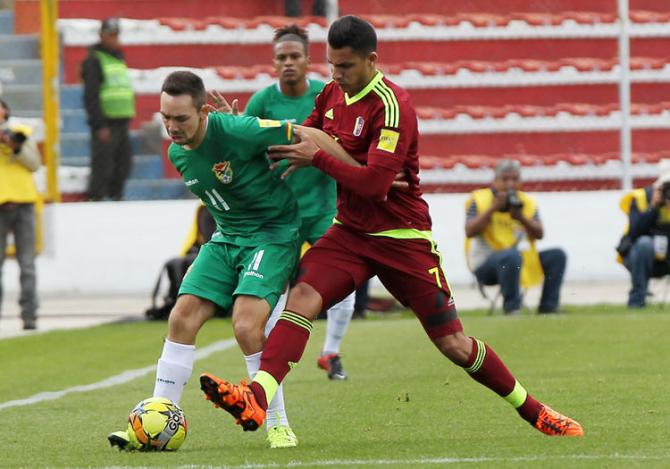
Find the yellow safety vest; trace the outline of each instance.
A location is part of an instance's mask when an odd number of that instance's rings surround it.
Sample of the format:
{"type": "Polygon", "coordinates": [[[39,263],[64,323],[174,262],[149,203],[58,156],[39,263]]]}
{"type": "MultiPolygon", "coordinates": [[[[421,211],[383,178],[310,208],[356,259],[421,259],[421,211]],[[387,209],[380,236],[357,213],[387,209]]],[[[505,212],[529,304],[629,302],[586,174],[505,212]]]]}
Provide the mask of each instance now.
{"type": "MultiPolygon", "coordinates": [[[[623,195],[620,201],[619,206],[622,212],[628,217],[633,201],[635,201],[637,207],[640,212],[645,212],[648,208],[649,202],[647,198],[647,193],[645,188],[640,188],[629,192],[623,195]]],[[[659,208],[658,223],[661,224],[670,224],[670,210],[664,205],[659,208]]],[[[624,227],[624,231],[622,237],[627,235],[630,229],[628,221],[624,227]]],[[[623,259],[620,254],[617,253],[617,262],[623,264],[623,259]]]]}
{"type": "MultiPolygon", "coordinates": [[[[32,172],[14,160],[13,150],[8,145],[0,144],[0,204],[8,203],[35,203],[38,199],[38,195],[33,177],[32,172]]],[[[28,137],[32,132],[31,128],[21,125],[12,125],[10,129],[14,132],[20,131],[28,137]]]]}
{"type": "MultiPolygon", "coordinates": [[[[521,230],[526,231],[519,221],[512,218],[509,212],[501,212],[497,211],[492,214],[491,221],[480,234],[483,239],[492,250],[498,251],[510,248],[516,245],[518,241],[517,233],[521,230]]],[[[528,238],[528,247],[520,250],[522,258],[522,267],[520,281],[522,288],[529,288],[541,283],[544,276],[534,239],[528,238]]],[[[466,201],[466,211],[474,200],[478,214],[488,210],[492,203],[494,198],[492,189],[486,188],[473,191],[470,198],[466,201]]],[[[523,205],[522,212],[525,218],[531,219],[536,213],[536,204],[535,200],[523,192],[519,191],[518,195],[523,205]]],[[[469,260],[471,238],[466,238],[465,245],[466,258],[468,263],[468,267],[472,270],[469,260]]]]}

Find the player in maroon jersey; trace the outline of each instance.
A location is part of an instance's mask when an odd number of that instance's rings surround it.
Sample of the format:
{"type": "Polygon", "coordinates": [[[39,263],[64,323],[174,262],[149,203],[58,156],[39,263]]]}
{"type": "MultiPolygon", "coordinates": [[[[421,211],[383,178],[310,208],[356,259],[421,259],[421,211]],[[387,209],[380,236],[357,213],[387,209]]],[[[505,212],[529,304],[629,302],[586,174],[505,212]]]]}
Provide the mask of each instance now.
{"type": "Polygon", "coordinates": [[[512,405],[523,418],[547,435],[582,436],[584,431],[578,422],[551,409],[533,398],[514,377],[493,350],[481,340],[465,336],[441,262],[441,258],[431,234],[431,218],[419,186],[418,141],[417,118],[406,91],[389,81],[376,67],[376,33],[371,25],[356,16],[345,16],[334,22],[329,30],[327,52],[333,79],[316,99],[314,111],[303,125],[320,129],[337,140],[353,159],[348,159],[319,149],[314,140],[319,137],[306,129],[296,131],[301,140],[297,145],[270,147],[271,157],[290,159],[291,170],[311,164],[334,178],[339,186],[336,222],[302,259],[295,286],[291,289],[286,307],[264,346],[260,370],[251,383],[236,385],[206,373],[201,376],[201,386],[208,399],[232,414],[245,430],[254,430],[263,422],[266,408],[278,385],[302,355],[311,331],[311,321],[323,310],[338,302],[370,277],[377,275],[393,296],[413,311],[436,347],[451,361],[464,369],[474,379],[494,391],[512,405]],[[410,186],[405,190],[392,189],[391,185],[397,172],[403,172],[410,186]]]}

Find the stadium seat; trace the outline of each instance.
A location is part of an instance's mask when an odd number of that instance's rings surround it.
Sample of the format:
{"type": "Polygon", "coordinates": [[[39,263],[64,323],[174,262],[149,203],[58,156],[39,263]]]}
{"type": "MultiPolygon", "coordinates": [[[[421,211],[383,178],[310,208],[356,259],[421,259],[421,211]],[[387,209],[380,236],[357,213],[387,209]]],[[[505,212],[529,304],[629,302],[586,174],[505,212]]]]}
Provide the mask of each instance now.
{"type": "Polygon", "coordinates": [[[419,24],[423,26],[455,26],[459,24],[460,20],[453,16],[447,16],[435,14],[427,14],[410,14],[405,17],[409,23],[415,23],[419,24]]]}
{"type": "Polygon", "coordinates": [[[546,13],[524,12],[514,12],[509,15],[511,21],[515,20],[524,22],[531,26],[555,26],[560,25],[562,21],[562,17],[558,15],[546,13]]]}
{"type": "Polygon", "coordinates": [[[467,22],[478,28],[489,27],[504,27],[509,23],[511,18],[509,16],[503,15],[483,13],[464,13],[456,15],[461,21],[467,22]]]}
{"type": "Polygon", "coordinates": [[[205,30],[207,28],[207,24],[205,21],[191,18],[168,18],[164,17],[162,18],[158,18],[159,23],[170,28],[175,31],[205,30]]]}
{"type": "Polygon", "coordinates": [[[639,10],[631,10],[629,13],[629,17],[632,22],[641,24],[648,23],[666,23],[670,22],[670,13],[639,10]]]}
{"type": "Polygon", "coordinates": [[[617,18],[615,14],[599,12],[577,11],[569,11],[561,13],[562,20],[571,20],[579,24],[588,24],[595,25],[615,22],[617,18]]]}

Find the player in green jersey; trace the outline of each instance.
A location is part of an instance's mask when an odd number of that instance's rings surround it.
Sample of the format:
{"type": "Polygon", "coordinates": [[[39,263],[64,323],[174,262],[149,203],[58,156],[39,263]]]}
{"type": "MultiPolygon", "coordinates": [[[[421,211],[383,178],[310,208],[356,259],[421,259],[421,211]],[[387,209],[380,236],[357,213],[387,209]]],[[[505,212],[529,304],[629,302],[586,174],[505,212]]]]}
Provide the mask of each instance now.
{"type": "MultiPolygon", "coordinates": [[[[269,313],[286,287],[297,261],[300,220],[296,200],[288,186],[269,170],[265,149],[272,144],[292,142],[293,128],[291,123],[218,113],[208,113],[207,97],[202,79],[191,72],[181,71],[169,74],[162,86],[160,110],[165,127],[173,142],[168,151],[170,160],[180,173],[190,191],[200,198],[216,221],[217,229],[209,242],[204,245],[183,280],[177,302],[169,317],[168,332],[157,367],[153,397],[166,397],[178,403],[195,361],[195,339],[200,328],[214,313],[217,305],[225,310],[232,310],[232,321],[235,337],[245,357],[250,377],[257,371],[265,338],[264,329],[269,313]]],[[[132,431],[121,431],[108,436],[110,443],[123,449],[136,449],[140,446],[132,431]]],[[[283,433],[285,446],[295,446],[297,439],[289,427],[283,433]]]]}
{"type": "MultiPolygon", "coordinates": [[[[299,124],[309,116],[314,107],[314,100],[324,87],[324,82],[306,77],[310,61],[308,35],[306,30],[295,25],[289,25],[276,30],[273,41],[273,63],[278,76],[278,82],[260,90],[252,96],[245,109],[245,114],[262,118],[291,120],[299,124]]],[[[306,242],[312,245],[321,237],[332,224],[336,211],[337,190],[335,181],[329,176],[313,167],[307,167],[288,176],[285,180],[297,198],[302,221],[299,240],[301,245],[306,242]]],[[[325,341],[320,356],[317,361],[318,366],[326,371],[331,380],[340,380],[348,378],[342,366],[340,355],[340,344],[353,315],[355,294],[353,293],[341,302],[331,307],[327,313],[327,324],[325,341]]],[[[279,317],[286,302],[285,294],[277,304],[268,322],[270,329],[279,317]]],[[[271,404],[268,410],[268,425],[273,425],[275,413],[280,415],[271,404]]],[[[288,165],[282,165],[276,170],[283,173],[288,165]]]]}

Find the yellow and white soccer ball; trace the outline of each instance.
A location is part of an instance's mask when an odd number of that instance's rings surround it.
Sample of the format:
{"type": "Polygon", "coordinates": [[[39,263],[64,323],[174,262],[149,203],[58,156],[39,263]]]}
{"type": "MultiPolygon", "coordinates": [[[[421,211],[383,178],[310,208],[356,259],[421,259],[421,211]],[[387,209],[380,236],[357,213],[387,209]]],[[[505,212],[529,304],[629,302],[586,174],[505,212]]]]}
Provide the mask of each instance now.
{"type": "Polygon", "coordinates": [[[142,451],[175,451],[181,446],[186,437],[188,425],[183,412],[179,406],[169,399],[160,397],[152,397],[139,402],[129,414],[129,421],[128,434],[131,440],[136,440],[142,451]]]}

